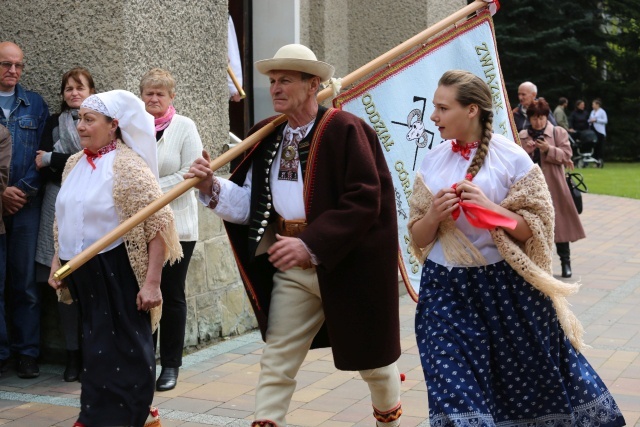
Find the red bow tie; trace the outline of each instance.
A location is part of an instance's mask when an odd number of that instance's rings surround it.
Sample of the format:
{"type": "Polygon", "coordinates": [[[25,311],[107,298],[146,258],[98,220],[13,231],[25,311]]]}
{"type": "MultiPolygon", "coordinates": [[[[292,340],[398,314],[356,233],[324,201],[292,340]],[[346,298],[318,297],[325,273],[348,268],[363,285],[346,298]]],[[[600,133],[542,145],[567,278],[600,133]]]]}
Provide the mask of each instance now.
{"type": "Polygon", "coordinates": [[[460,153],[460,154],[464,159],[469,160],[470,156],[471,149],[477,148],[479,146],[479,142],[478,141],[470,143],[467,143],[467,144],[463,146],[459,144],[456,140],[452,140],[451,142],[452,146],[452,151],[455,153],[460,153]]]}
{"type": "Polygon", "coordinates": [[[100,148],[97,153],[93,152],[85,147],[83,151],[86,156],[87,160],[94,170],[96,169],[96,164],[95,166],[94,160],[101,157],[105,154],[116,149],[116,140],[114,140],[106,146],[100,148]]]}

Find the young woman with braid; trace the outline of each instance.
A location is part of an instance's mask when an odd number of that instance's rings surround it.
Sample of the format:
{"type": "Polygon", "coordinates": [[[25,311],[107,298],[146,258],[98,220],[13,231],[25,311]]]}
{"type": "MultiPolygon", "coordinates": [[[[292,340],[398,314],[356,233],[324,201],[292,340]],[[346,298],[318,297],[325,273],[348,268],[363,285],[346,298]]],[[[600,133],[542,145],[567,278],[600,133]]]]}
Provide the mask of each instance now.
{"type": "Polygon", "coordinates": [[[490,89],[482,79],[466,71],[453,70],[443,74],[434,96],[435,110],[431,117],[446,142],[433,149],[426,157],[417,175],[411,200],[411,216],[408,224],[414,253],[424,262],[415,321],[417,343],[428,389],[430,422],[432,426],[472,426],[579,425],[624,426],[623,417],[607,388],[580,352],[584,346],[581,325],[569,308],[565,297],[577,290],[577,285],[559,281],[551,275],[554,215],[552,202],[541,170],[516,143],[492,132],[492,98],[490,89]]]}

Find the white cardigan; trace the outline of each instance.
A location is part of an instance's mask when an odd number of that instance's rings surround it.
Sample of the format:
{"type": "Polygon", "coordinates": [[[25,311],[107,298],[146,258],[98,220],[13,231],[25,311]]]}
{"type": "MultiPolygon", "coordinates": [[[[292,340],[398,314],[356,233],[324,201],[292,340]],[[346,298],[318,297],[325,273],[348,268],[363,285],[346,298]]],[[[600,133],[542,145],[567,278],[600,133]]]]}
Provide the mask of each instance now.
{"type": "MultiPolygon", "coordinates": [[[[189,169],[192,163],[201,155],[203,147],[196,125],[192,120],[179,114],[175,114],[170,124],[164,131],[163,135],[157,143],[158,153],[159,183],[164,194],[184,180],[183,176],[189,169]]],[[[180,241],[198,241],[198,223],[197,202],[193,188],[170,203],[170,206],[173,210],[180,241]]]]}

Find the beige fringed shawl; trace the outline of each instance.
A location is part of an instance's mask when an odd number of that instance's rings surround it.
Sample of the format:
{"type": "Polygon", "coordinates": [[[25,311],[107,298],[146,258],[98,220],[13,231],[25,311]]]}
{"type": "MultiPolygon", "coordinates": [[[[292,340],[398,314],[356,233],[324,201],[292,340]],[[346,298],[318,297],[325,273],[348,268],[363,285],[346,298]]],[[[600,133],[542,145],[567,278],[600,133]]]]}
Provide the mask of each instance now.
{"type": "MultiPolygon", "coordinates": [[[[114,174],[113,197],[120,224],[162,195],[160,186],[142,158],[120,140],[118,140],[113,167],[114,174]]],[[[179,260],[183,256],[178,234],[174,222],[173,212],[169,206],[165,206],[123,236],[130,264],[140,287],[144,286],[149,261],[148,256],[147,244],[159,232],[165,243],[164,261],[172,263],[179,260]]],[[[83,155],[82,151],[68,158],[62,177],[62,183],[83,155]]],[[[161,305],[150,310],[152,331],[156,330],[160,320],[162,309],[161,305]]],[[[71,296],[67,288],[58,291],[58,299],[63,302],[71,303],[71,296]]],[[[57,223],[54,222],[54,239],[57,253],[58,234],[57,223]]]]}
{"type": "MultiPolygon", "coordinates": [[[[542,172],[538,166],[534,165],[527,175],[513,185],[500,205],[505,208],[522,216],[534,235],[524,244],[515,240],[503,228],[496,228],[490,231],[493,240],[501,255],[514,270],[528,282],[551,299],[556,309],[559,321],[565,333],[578,352],[585,348],[582,325],[570,309],[566,297],[578,291],[579,285],[575,283],[565,283],[553,277],[551,268],[554,236],[554,213],[551,198],[542,172]]],[[[451,217],[440,224],[436,238],[442,246],[446,259],[456,266],[485,266],[486,262],[480,253],[457,227],[451,217]]],[[[424,217],[432,202],[433,196],[421,176],[417,174],[410,202],[410,215],[408,226],[410,231],[415,222],[424,217]]],[[[435,244],[435,240],[424,248],[419,248],[412,241],[411,250],[422,264],[435,244]]]]}

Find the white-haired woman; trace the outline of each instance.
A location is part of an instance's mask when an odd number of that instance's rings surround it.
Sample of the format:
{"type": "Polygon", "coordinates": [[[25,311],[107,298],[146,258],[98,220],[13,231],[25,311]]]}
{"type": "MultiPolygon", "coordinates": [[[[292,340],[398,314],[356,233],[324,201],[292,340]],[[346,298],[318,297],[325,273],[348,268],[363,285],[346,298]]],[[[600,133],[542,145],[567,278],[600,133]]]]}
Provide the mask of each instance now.
{"type": "MultiPolygon", "coordinates": [[[[179,262],[164,267],[162,272],[161,289],[163,296],[162,315],[158,331],[154,335],[154,345],[160,337],[160,359],[162,370],[156,382],[156,390],[163,391],[174,389],[176,385],[183,352],[187,313],[185,285],[189,263],[198,237],[198,222],[197,201],[193,190],[189,190],[171,202],[170,206],[173,211],[184,256],[179,262]]],[[[176,93],[176,85],[173,76],[165,69],[155,68],[147,72],[140,81],[140,95],[145,105],[146,111],[154,117],[158,155],[159,180],[162,191],[166,193],[184,180],[183,175],[188,171],[190,166],[202,153],[202,143],[195,123],[189,118],[176,113],[173,103],[176,93]]]]}

